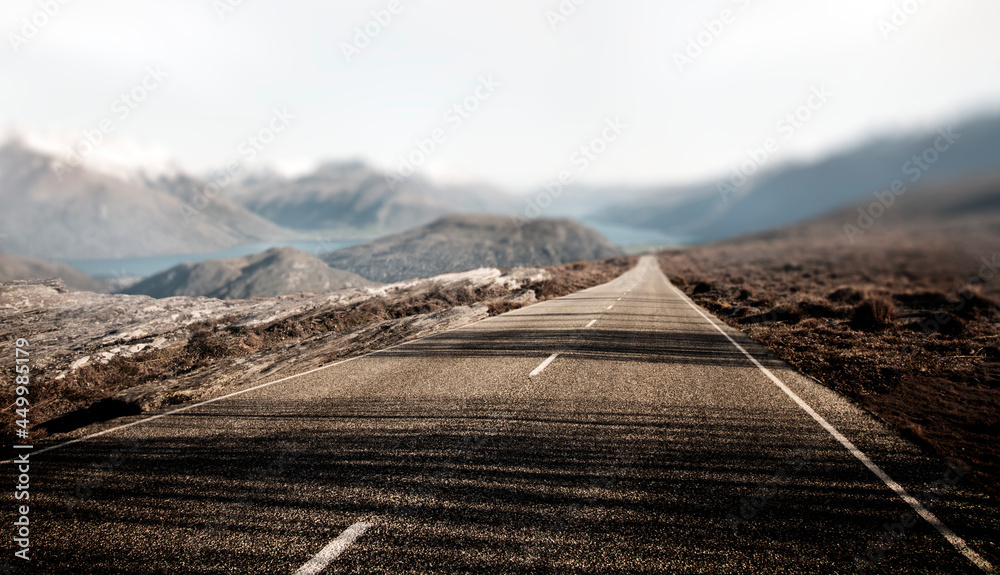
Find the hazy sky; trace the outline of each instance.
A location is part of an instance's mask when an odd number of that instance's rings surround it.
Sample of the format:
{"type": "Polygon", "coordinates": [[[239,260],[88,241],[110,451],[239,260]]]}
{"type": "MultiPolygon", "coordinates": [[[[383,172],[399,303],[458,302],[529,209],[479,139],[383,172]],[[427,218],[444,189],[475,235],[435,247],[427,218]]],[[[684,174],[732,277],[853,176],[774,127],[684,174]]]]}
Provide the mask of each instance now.
{"type": "Polygon", "coordinates": [[[114,130],[97,148],[104,155],[138,146],[150,157],[172,157],[184,168],[201,172],[250,155],[240,144],[272,123],[275,107],[295,116],[251,161],[299,170],[320,160],[361,158],[387,170],[418,149],[415,140],[439,137],[420,170],[440,180],[483,180],[517,191],[537,186],[566,169],[588,182],[668,183],[711,177],[746,158],[747,150],[774,136],[781,145],[772,162],[821,153],[877,133],[911,127],[936,127],[1000,104],[1000,4],[994,0],[723,0],[712,2],[669,0],[338,1],[182,0],[155,3],[120,0],[68,0],[49,18],[38,0],[6,0],[0,22],[6,43],[0,51],[0,127],[73,143],[108,119],[114,130]],[[615,140],[596,145],[585,170],[573,153],[602,134],[615,140]],[[399,8],[385,27],[373,22],[373,13],[399,8]],[[777,123],[796,110],[805,121],[792,128],[777,123]],[[145,101],[125,103],[120,96],[133,91],[145,101]],[[616,117],[628,128],[604,129],[616,117]],[[359,40],[358,28],[378,33],[359,40]],[[158,67],[166,78],[146,77],[158,67]],[[25,17],[44,25],[25,28],[25,17]],[[453,111],[464,101],[471,111],[453,111]],[[809,97],[818,89],[833,95],[809,97]]]}

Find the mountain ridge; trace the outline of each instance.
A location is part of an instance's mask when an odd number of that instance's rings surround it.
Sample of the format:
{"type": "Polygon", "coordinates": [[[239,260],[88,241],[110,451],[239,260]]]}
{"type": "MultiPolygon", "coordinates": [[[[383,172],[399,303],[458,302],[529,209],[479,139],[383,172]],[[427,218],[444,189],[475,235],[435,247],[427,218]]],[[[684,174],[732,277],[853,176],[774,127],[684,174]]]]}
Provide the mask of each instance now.
{"type": "Polygon", "coordinates": [[[124,289],[119,293],[134,295],[147,295],[157,298],[180,296],[201,296],[222,299],[247,299],[255,297],[274,297],[297,293],[334,291],[350,288],[368,287],[378,285],[352,273],[331,268],[310,254],[288,247],[277,247],[266,251],[242,257],[181,264],[167,270],[144,279],[124,289]]]}
{"type": "Polygon", "coordinates": [[[483,267],[509,267],[554,265],[580,260],[602,259],[622,255],[622,251],[596,232],[572,220],[539,220],[520,222],[510,217],[484,214],[465,214],[445,217],[424,226],[319,256],[331,267],[347,270],[374,281],[391,282],[483,267]]]}
{"type": "Polygon", "coordinates": [[[603,223],[643,227],[682,237],[689,243],[710,242],[802,222],[865,200],[875,191],[888,189],[898,179],[911,188],[957,178],[982,176],[993,172],[1000,163],[1000,115],[982,117],[948,128],[874,139],[812,161],[783,164],[759,173],[742,186],[735,186],[729,177],[682,187],[650,188],[620,205],[607,205],[591,213],[588,217],[603,223]]]}
{"type": "Polygon", "coordinates": [[[484,185],[446,186],[436,185],[418,175],[396,182],[361,161],[326,162],[312,172],[293,178],[287,178],[274,174],[249,178],[228,193],[232,199],[253,212],[289,229],[312,231],[349,228],[378,233],[391,233],[423,225],[448,214],[471,212],[508,212],[515,200],[497,189],[484,185]]]}
{"type": "Polygon", "coordinates": [[[73,259],[140,257],[223,250],[243,244],[267,241],[287,236],[288,232],[219,195],[198,204],[194,195],[203,183],[188,176],[150,180],[139,176],[123,178],[88,169],[85,164],[70,170],[54,170],[59,160],[13,141],[0,147],[0,199],[5,205],[18,207],[0,212],[0,226],[10,238],[3,248],[18,255],[64,260],[73,259]]]}

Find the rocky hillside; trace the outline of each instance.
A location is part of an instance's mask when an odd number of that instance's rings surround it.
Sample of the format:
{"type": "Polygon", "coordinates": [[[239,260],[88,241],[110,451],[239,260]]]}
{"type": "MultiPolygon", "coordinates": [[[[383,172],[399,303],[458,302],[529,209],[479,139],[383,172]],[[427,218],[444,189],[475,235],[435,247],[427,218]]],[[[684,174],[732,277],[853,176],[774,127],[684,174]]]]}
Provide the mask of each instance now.
{"type": "Polygon", "coordinates": [[[352,273],[330,268],[322,261],[302,251],[286,247],[278,247],[264,252],[243,257],[182,264],[143,280],[123,290],[122,293],[147,295],[157,298],[177,296],[203,296],[224,299],[246,299],[256,297],[272,297],[303,292],[327,292],[350,288],[369,287],[377,284],[352,273]]]}
{"type": "Polygon", "coordinates": [[[34,150],[19,142],[13,141],[0,147],[0,200],[5,207],[0,213],[0,229],[6,234],[4,249],[7,253],[51,259],[71,259],[141,257],[222,250],[240,245],[267,241],[286,236],[286,231],[218,194],[210,199],[200,193],[206,183],[186,176],[164,177],[152,180],[139,174],[113,175],[89,169],[85,163],[75,169],[61,168],[56,158],[34,150]]]}
{"type": "MultiPolygon", "coordinates": [[[[557,297],[609,281],[634,266],[635,258],[623,257],[605,261],[583,262],[548,268],[524,268],[505,272],[488,268],[383,286],[248,300],[225,300],[186,296],[155,300],[147,296],[69,292],[59,280],[0,282],[0,341],[10,341],[22,336],[30,341],[36,383],[32,388],[32,438],[75,430],[94,422],[166,407],[314,368],[326,363],[471,322],[544,299],[557,297]]],[[[14,410],[0,412],[0,442],[8,446],[12,442],[14,410]]],[[[10,381],[14,374],[13,361],[0,366],[0,378],[10,381]]]]}
{"type": "Polygon", "coordinates": [[[431,224],[370,242],[323,255],[322,259],[332,267],[351,271],[371,280],[389,282],[487,266],[506,267],[554,265],[579,260],[601,259],[621,255],[621,250],[597,233],[571,220],[537,220],[518,223],[510,217],[486,215],[462,215],[446,217],[431,224]]]}
{"type": "Polygon", "coordinates": [[[80,271],[63,264],[32,258],[13,256],[0,253],[0,282],[18,280],[60,278],[70,290],[87,291],[102,293],[108,291],[108,286],[102,282],[80,271]]]}

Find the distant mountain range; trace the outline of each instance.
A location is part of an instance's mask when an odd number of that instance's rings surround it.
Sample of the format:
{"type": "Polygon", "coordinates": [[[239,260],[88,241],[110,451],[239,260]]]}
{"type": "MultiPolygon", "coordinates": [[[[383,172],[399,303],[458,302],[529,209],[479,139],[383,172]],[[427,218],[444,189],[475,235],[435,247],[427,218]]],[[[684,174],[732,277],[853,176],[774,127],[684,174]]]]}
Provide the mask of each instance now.
{"type": "MultiPolygon", "coordinates": [[[[121,292],[159,297],[202,296],[229,299],[276,296],[304,292],[322,292],[377,284],[361,275],[380,281],[399,281],[486,266],[508,267],[546,265],[616,256],[621,252],[594,231],[568,220],[521,221],[497,215],[451,216],[419,228],[322,256],[324,261],[292,248],[278,248],[244,257],[180,265],[150,277],[121,292]],[[331,268],[327,263],[353,272],[331,268]]],[[[875,241],[885,241],[886,233],[905,225],[936,232],[939,238],[976,229],[985,237],[1000,238],[1000,172],[986,176],[957,178],[920,187],[897,197],[881,216],[860,224],[858,206],[830,212],[805,223],[746,236],[747,241],[789,236],[813,243],[818,236],[834,242],[869,241],[868,229],[874,233],[875,241]],[[846,234],[847,225],[863,227],[846,234]]],[[[0,254],[0,280],[60,277],[74,290],[107,292],[107,285],[63,264],[0,254]]],[[[859,206],[871,214],[872,198],[865,198],[859,206]]]]}
{"type": "MultiPolygon", "coordinates": [[[[109,259],[213,252],[244,245],[314,237],[319,233],[362,239],[414,229],[445,216],[463,213],[490,213],[533,217],[524,198],[516,198],[484,185],[441,186],[416,176],[392,184],[382,173],[359,162],[328,163],[307,174],[292,178],[270,173],[247,175],[216,192],[205,180],[179,172],[153,177],[126,171],[114,175],[83,166],[56,174],[54,157],[14,140],[0,147],[0,248],[6,253],[56,260],[109,259]]],[[[727,175],[685,187],[571,186],[535,215],[545,218],[571,217],[612,235],[624,245],[639,230],[653,230],[656,237],[671,238],[680,243],[701,243],[786,226],[867,200],[874,191],[887,189],[897,179],[910,186],[1000,171],[1000,116],[985,116],[950,128],[951,137],[934,130],[874,140],[813,162],[766,167],[741,186],[727,175]]]]}
{"type": "Polygon", "coordinates": [[[996,248],[1000,246],[1000,168],[992,174],[939,181],[905,192],[883,211],[873,207],[876,202],[871,196],[858,205],[824,214],[817,218],[787,227],[754,234],[755,238],[792,237],[806,233],[816,237],[824,236],[858,245],[890,241],[899,247],[905,242],[916,243],[919,247],[932,248],[938,243],[954,244],[953,238],[961,238],[969,244],[962,247],[991,261],[995,261],[996,248]],[[895,230],[902,230],[899,239],[893,237],[895,230]],[[973,242],[973,238],[982,239],[981,243],[973,242]]]}
{"type": "Polygon", "coordinates": [[[57,172],[54,158],[27,148],[13,140],[0,148],[0,201],[5,206],[0,212],[0,228],[9,236],[3,247],[5,251],[49,259],[71,259],[137,257],[218,250],[288,236],[284,230],[221,196],[217,196],[204,204],[195,204],[192,198],[197,181],[189,178],[151,181],[139,175],[125,179],[80,167],[57,172]]]}
{"type": "Polygon", "coordinates": [[[289,179],[273,173],[249,176],[217,189],[210,181],[179,172],[154,177],[124,170],[114,174],[90,168],[86,164],[64,171],[54,156],[34,149],[15,139],[0,147],[0,201],[11,208],[0,211],[0,229],[7,235],[1,249],[17,254],[61,260],[127,258],[219,251],[242,245],[275,241],[317,232],[331,232],[369,238],[422,225],[445,215],[464,212],[509,212],[515,201],[496,189],[481,185],[437,186],[416,175],[391,185],[384,175],[358,162],[327,163],[308,175],[289,179]]]}
{"type": "Polygon", "coordinates": [[[476,212],[507,212],[514,206],[514,199],[500,191],[483,185],[454,186],[435,186],[418,175],[393,183],[383,174],[359,162],[331,162],[306,175],[291,179],[273,175],[248,179],[230,192],[230,197],[251,211],[279,225],[296,230],[357,230],[367,234],[395,232],[419,226],[449,214],[476,212]]]}
{"type": "MultiPolygon", "coordinates": [[[[870,199],[875,191],[888,190],[894,181],[900,180],[911,189],[938,181],[1000,172],[1000,116],[985,117],[949,128],[872,141],[814,162],[783,166],[761,171],[740,187],[728,175],[701,184],[678,188],[627,189],[604,195],[612,200],[602,205],[591,204],[588,219],[615,225],[650,228],[691,243],[701,243],[789,225],[870,199]]],[[[563,196],[571,198],[571,190],[563,196]]]]}
{"type": "Polygon", "coordinates": [[[446,217],[428,225],[359,245],[322,255],[322,259],[332,267],[350,271],[374,281],[391,282],[483,267],[547,266],[581,260],[601,259],[621,255],[621,250],[596,232],[570,220],[540,220],[519,222],[510,217],[490,215],[461,215],[446,217]]]}
{"type": "Polygon", "coordinates": [[[254,297],[272,297],[303,292],[323,292],[351,288],[374,286],[375,282],[367,280],[352,273],[331,268],[317,258],[299,250],[283,247],[248,256],[180,265],[145,279],[125,289],[121,293],[147,295],[158,298],[177,296],[204,296],[222,299],[246,299],[254,297]]]}

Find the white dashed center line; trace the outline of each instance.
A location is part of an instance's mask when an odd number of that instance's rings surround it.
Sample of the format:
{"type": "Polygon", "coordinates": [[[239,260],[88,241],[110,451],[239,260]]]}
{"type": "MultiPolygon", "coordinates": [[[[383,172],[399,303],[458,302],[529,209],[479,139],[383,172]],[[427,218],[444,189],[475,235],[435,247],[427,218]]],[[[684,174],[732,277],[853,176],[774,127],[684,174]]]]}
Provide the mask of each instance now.
{"type": "Polygon", "coordinates": [[[588,328],[592,327],[597,321],[596,319],[592,320],[585,326],[585,329],[588,328]]]}
{"type": "Polygon", "coordinates": [[[538,375],[550,364],[557,358],[559,354],[557,353],[551,355],[529,374],[529,377],[534,377],[538,375]]]}
{"type": "Polygon", "coordinates": [[[610,305],[609,305],[607,309],[610,310],[614,307],[614,304],[610,305]]]}
{"type": "Polygon", "coordinates": [[[358,538],[370,528],[371,524],[360,522],[351,526],[342,533],[325,547],[314,557],[295,571],[294,575],[316,575],[326,568],[328,564],[338,557],[342,553],[358,538]]]}

